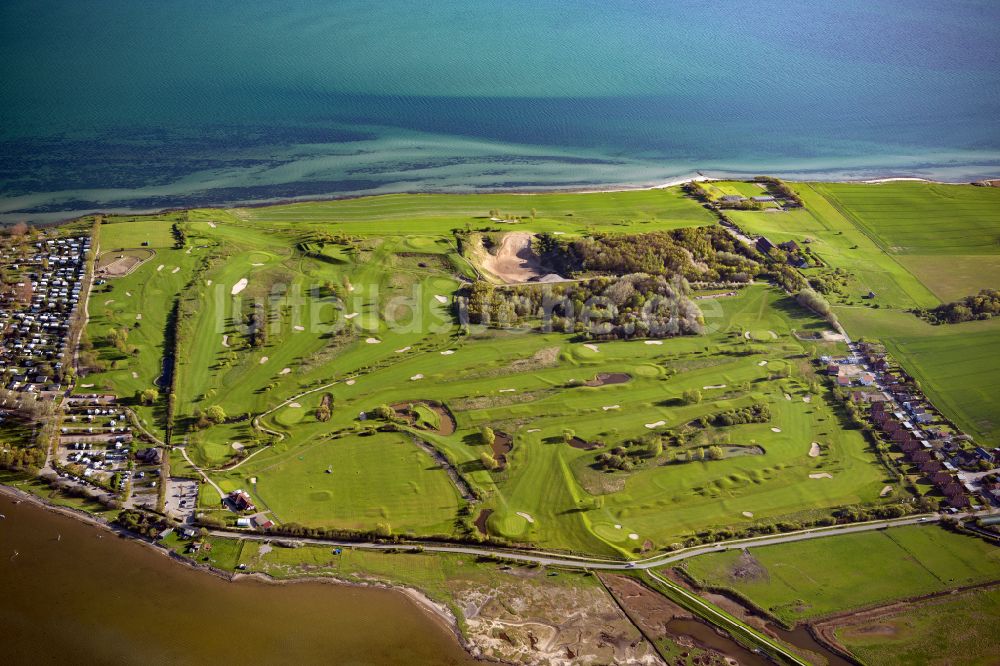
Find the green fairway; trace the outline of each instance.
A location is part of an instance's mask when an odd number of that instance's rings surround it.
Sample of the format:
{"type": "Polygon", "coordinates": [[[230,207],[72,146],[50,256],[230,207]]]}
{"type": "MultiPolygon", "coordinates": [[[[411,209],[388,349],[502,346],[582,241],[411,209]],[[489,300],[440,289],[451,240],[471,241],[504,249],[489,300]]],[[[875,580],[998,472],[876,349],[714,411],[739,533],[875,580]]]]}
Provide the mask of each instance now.
{"type": "Polygon", "coordinates": [[[702,585],[732,590],[786,623],[793,624],[800,621],[972,584],[1000,579],[1000,550],[974,537],[954,534],[936,526],[908,526],[879,531],[853,534],[705,555],[685,561],[683,568],[702,585]]]}

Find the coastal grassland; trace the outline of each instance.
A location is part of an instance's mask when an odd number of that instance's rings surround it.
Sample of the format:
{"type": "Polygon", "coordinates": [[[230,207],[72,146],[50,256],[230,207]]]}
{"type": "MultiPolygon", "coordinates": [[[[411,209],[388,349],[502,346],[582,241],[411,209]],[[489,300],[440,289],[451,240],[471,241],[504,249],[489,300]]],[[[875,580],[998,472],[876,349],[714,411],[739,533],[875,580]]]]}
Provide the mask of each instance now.
{"type": "Polygon", "coordinates": [[[854,335],[878,340],[885,344],[890,353],[919,381],[922,389],[931,401],[981,444],[994,445],[1000,443],[1000,420],[997,416],[996,397],[1000,392],[1000,356],[995,352],[1000,346],[1000,320],[966,322],[961,324],[934,326],[905,312],[837,307],[835,311],[846,329],[854,335]]]}
{"type": "Polygon", "coordinates": [[[1000,579],[1000,549],[977,538],[953,533],[936,526],[907,526],[878,531],[858,533],[749,549],[708,554],[685,561],[682,568],[702,586],[732,590],[787,624],[945,590],[1000,579]]]}
{"type": "Polygon", "coordinates": [[[835,638],[866,664],[874,666],[907,663],[945,664],[954,662],[956,655],[961,655],[962,664],[981,665],[994,664],[996,659],[996,618],[1000,616],[1000,589],[994,587],[906,605],[891,612],[871,619],[863,617],[855,621],[849,618],[835,628],[835,638]]]}
{"type": "MultiPolygon", "coordinates": [[[[126,276],[107,279],[106,284],[93,286],[88,304],[89,319],[86,334],[99,367],[79,380],[75,391],[85,393],[110,389],[120,396],[130,398],[140,391],[157,386],[162,374],[167,320],[173,303],[190,278],[198,262],[206,252],[205,248],[173,249],[172,218],[155,216],[137,221],[118,221],[122,218],[111,217],[100,228],[102,251],[122,247],[137,247],[146,240],[157,253],[126,276]],[[122,348],[113,344],[109,335],[111,329],[127,332],[127,337],[122,348]]],[[[135,406],[146,427],[162,434],[164,421],[162,406],[153,407],[135,406]]]]}
{"type": "Polygon", "coordinates": [[[417,447],[404,436],[396,433],[378,433],[371,436],[351,436],[330,440],[319,440],[270,457],[265,463],[256,464],[256,460],[218,478],[226,490],[249,486],[248,477],[256,477],[255,494],[280,522],[346,529],[371,529],[380,523],[388,524],[396,533],[452,534],[456,515],[461,499],[446,475],[425,451],[417,447]]]}

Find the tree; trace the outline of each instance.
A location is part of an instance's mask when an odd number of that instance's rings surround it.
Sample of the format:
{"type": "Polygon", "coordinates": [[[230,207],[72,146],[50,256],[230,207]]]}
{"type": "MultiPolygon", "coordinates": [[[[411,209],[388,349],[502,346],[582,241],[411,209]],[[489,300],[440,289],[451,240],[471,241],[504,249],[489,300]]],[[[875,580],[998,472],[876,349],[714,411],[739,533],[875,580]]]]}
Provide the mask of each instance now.
{"type": "Polygon", "coordinates": [[[372,415],[376,418],[384,420],[390,420],[395,416],[395,412],[390,406],[383,404],[376,407],[372,411],[372,415]]]}
{"type": "Polygon", "coordinates": [[[721,447],[717,446],[710,446],[706,455],[707,459],[714,460],[720,460],[724,457],[724,453],[721,447]]]}
{"type": "Polygon", "coordinates": [[[683,391],[682,398],[685,404],[699,404],[702,400],[702,394],[700,390],[696,389],[689,389],[691,390],[683,391]]]}
{"type": "Polygon", "coordinates": [[[205,410],[204,414],[204,418],[211,423],[220,424],[226,421],[227,417],[225,412],[221,406],[217,405],[212,405],[205,410]]]}
{"type": "Polygon", "coordinates": [[[159,398],[159,391],[155,388],[147,388],[139,393],[139,402],[144,405],[153,405],[159,398]]]}
{"type": "Polygon", "coordinates": [[[492,471],[496,470],[499,466],[498,461],[494,458],[492,454],[488,452],[483,452],[480,457],[481,462],[486,469],[492,471]]]}
{"type": "Polygon", "coordinates": [[[377,523],[374,531],[377,536],[385,538],[390,537],[392,534],[391,524],[385,522],[377,523]]]}
{"type": "Polygon", "coordinates": [[[575,437],[575,433],[572,429],[567,429],[563,431],[563,438],[564,442],[568,444],[572,442],[575,437]]]}
{"type": "Polygon", "coordinates": [[[482,443],[488,446],[492,446],[495,443],[496,437],[495,433],[491,427],[483,425],[480,431],[480,435],[482,443]]]}

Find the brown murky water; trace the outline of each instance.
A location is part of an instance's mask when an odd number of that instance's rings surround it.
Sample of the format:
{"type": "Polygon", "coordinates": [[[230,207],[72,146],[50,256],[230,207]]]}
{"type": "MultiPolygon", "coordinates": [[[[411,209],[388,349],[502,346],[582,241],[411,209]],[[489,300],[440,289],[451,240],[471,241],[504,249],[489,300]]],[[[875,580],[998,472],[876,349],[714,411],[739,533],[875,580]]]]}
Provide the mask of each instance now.
{"type": "Polygon", "coordinates": [[[461,649],[451,631],[399,592],[317,583],[277,585],[245,580],[232,583],[181,565],[140,544],[124,540],[82,522],[0,496],[0,569],[0,633],[3,664],[48,663],[181,664],[200,663],[462,664],[477,663],[461,649]]]}

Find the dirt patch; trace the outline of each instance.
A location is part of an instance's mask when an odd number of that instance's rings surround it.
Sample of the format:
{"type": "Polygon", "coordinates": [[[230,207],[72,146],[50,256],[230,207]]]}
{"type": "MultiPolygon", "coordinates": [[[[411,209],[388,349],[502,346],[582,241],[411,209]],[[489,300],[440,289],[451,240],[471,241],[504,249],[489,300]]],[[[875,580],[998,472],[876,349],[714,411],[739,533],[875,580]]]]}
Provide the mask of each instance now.
{"type": "Polygon", "coordinates": [[[809,474],[809,479],[831,479],[833,478],[832,474],[824,472],[819,473],[815,473],[809,474]]]}
{"type": "Polygon", "coordinates": [[[765,567],[758,561],[753,556],[748,550],[743,550],[730,571],[730,576],[733,580],[744,581],[769,581],[769,573],[765,567]]]}
{"type": "Polygon", "coordinates": [[[103,253],[97,260],[95,271],[96,275],[108,278],[115,278],[125,276],[131,273],[148,260],[155,256],[155,251],[144,249],[128,249],[103,253]]]}
{"type": "Polygon", "coordinates": [[[595,442],[589,442],[579,437],[575,436],[569,441],[569,445],[575,448],[585,450],[595,450],[601,448],[601,445],[595,442]]]}
{"type": "Polygon", "coordinates": [[[483,535],[488,535],[487,526],[486,528],[487,520],[494,511],[493,509],[482,509],[474,524],[477,530],[483,535]]]}
{"type": "Polygon", "coordinates": [[[494,432],[495,437],[491,447],[494,459],[499,463],[500,469],[506,468],[507,464],[507,454],[513,449],[513,437],[506,433],[499,431],[494,432]]]}
{"type": "Polygon", "coordinates": [[[881,491],[880,493],[880,497],[885,497],[892,493],[893,489],[894,488],[890,485],[886,485],[881,491]]]}
{"type": "Polygon", "coordinates": [[[528,232],[512,232],[504,235],[496,254],[481,252],[481,263],[483,268],[507,284],[518,284],[537,280],[550,273],[543,266],[540,259],[531,246],[534,235],[528,232]]]}
{"type": "Polygon", "coordinates": [[[631,375],[624,373],[600,373],[592,379],[584,383],[585,386],[592,387],[620,384],[626,383],[631,380],[631,375]]]}

